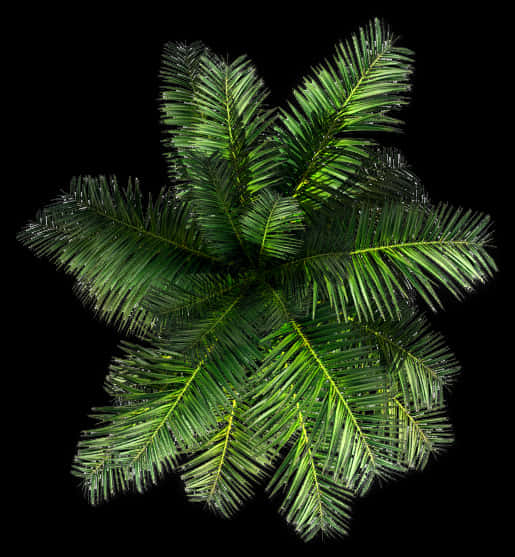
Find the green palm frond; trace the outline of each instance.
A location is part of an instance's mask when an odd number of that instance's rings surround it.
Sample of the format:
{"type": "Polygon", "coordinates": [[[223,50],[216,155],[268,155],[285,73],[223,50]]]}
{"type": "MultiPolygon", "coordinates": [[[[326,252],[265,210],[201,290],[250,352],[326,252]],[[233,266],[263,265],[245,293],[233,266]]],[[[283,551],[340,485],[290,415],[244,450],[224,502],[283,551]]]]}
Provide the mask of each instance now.
{"type": "Polygon", "coordinates": [[[226,62],[213,55],[198,42],[188,47],[169,45],[165,53],[165,68],[162,106],[165,124],[172,125],[173,142],[183,154],[193,149],[208,156],[216,153],[229,161],[235,179],[236,189],[241,201],[248,200],[249,194],[269,185],[275,181],[274,158],[270,157],[271,149],[269,131],[274,120],[274,111],[266,107],[265,101],[268,93],[251,62],[247,57],[241,56],[232,62],[226,62]],[[173,72],[177,66],[180,72],[173,72]]]}
{"type": "Polygon", "coordinates": [[[288,192],[296,195],[304,202],[314,203],[332,195],[333,191],[344,188],[355,174],[368,154],[367,149],[372,142],[355,138],[354,133],[384,131],[396,131],[401,121],[387,114],[406,103],[406,95],[410,88],[409,79],[412,69],[412,52],[396,45],[397,38],[378,19],[352,37],[351,42],[338,44],[334,58],[317,67],[303,82],[302,86],[294,92],[296,105],[290,104],[288,110],[281,113],[281,126],[278,130],[278,147],[283,166],[283,182],[288,192]]]}
{"type": "Polygon", "coordinates": [[[185,482],[187,495],[192,501],[205,503],[210,509],[224,517],[229,518],[253,495],[254,485],[264,479],[270,460],[266,452],[251,436],[245,419],[246,405],[234,399],[229,413],[220,420],[220,428],[216,433],[201,449],[199,453],[182,467],[182,478],[185,482]]]}
{"type": "Polygon", "coordinates": [[[309,417],[312,408],[317,407],[315,433],[327,439],[329,459],[338,454],[332,466],[334,477],[344,481],[346,485],[358,492],[364,492],[375,477],[388,477],[396,468],[395,445],[387,444],[377,430],[376,414],[382,412],[389,383],[388,374],[380,365],[378,353],[374,345],[363,343],[363,335],[349,329],[343,329],[328,308],[318,313],[316,321],[295,319],[286,307],[280,295],[276,294],[278,304],[283,306],[286,320],[283,326],[266,339],[275,341],[263,362],[255,395],[257,400],[252,409],[255,419],[261,422],[262,434],[271,437],[280,447],[287,444],[291,434],[286,418],[295,414],[297,405],[309,417]]]}
{"type": "Polygon", "coordinates": [[[222,359],[213,354],[212,347],[208,346],[194,359],[189,359],[168,348],[169,343],[157,342],[147,348],[125,343],[126,358],[115,360],[107,380],[108,391],[117,399],[114,406],[97,408],[92,416],[101,423],[99,427],[83,432],[74,467],[75,474],[82,478],[90,498],[95,503],[130,487],[143,491],[149,483],[155,483],[162,473],[176,466],[179,454],[196,448],[218,427],[217,415],[230,405],[227,393],[234,393],[234,385],[243,380],[246,372],[236,358],[229,355],[222,359]],[[226,371],[226,383],[219,375],[220,368],[226,371]]]}
{"type": "Polygon", "coordinates": [[[494,242],[488,215],[431,202],[413,170],[397,148],[378,146],[370,133],[397,131],[402,121],[391,114],[406,103],[413,56],[382,21],[373,20],[346,43],[340,43],[333,58],[314,69],[294,93],[295,101],[279,113],[266,105],[268,92],[247,56],[225,61],[200,42],[165,45],[162,62],[161,115],[165,130],[164,144],[172,185],[144,204],[137,181],[120,190],[115,179],[84,177],[73,181],[69,191],[45,208],[17,236],[38,255],[47,257],[76,278],[78,294],[103,318],[140,337],[138,342],[123,342],[123,354],[113,360],[104,388],[112,401],[92,411],[97,425],[83,432],[73,466],[92,504],[129,490],[143,491],[169,470],[181,471],[189,497],[227,518],[241,508],[264,479],[269,496],[281,499],[279,510],[303,540],[344,535],[348,531],[351,503],[373,485],[423,467],[454,440],[444,400],[460,368],[450,348],[416,306],[422,301],[433,310],[441,306],[439,287],[460,299],[497,270],[489,250],[494,242]]]}
{"type": "Polygon", "coordinates": [[[230,164],[226,159],[213,156],[207,157],[190,152],[186,158],[184,163],[188,173],[189,181],[187,196],[191,201],[192,205],[199,228],[211,252],[228,261],[234,262],[238,255],[245,252],[238,219],[240,212],[238,205],[238,190],[234,186],[236,182],[236,177],[230,164]]]}
{"type": "Polygon", "coordinates": [[[441,285],[458,299],[492,275],[497,266],[487,251],[492,244],[491,224],[488,215],[453,208],[443,204],[432,209],[425,205],[387,203],[382,207],[367,207],[359,209],[344,209],[331,217],[324,215],[314,221],[318,226],[307,232],[304,242],[304,253],[277,267],[274,272],[289,290],[299,290],[299,283],[313,293],[313,315],[318,300],[326,300],[346,316],[348,307],[355,308],[360,319],[373,319],[376,312],[383,318],[401,318],[405,304],[412,305],[415,293],[419,295],[433,311],[443,306],[436,290],[441,285]]]}
{"type": "Polygon", "coordinates": [[[402,391],[405,400],[417,410],[421,408],[431,409],[443,405],[444,389],[450,387],[460,368],[455,357],[446,345],[442,335],[431,330],[430,324],[424,316],[419,315],[405,317],[398,321],[387,321],[361,322],[349,315],[348,322],[351,326],[363,332],[376,342],[397,384],[397,389],[402,391]]]}
{"type": "Polygon", "coordinates": [[[371,208],[362,211],[357,223],[353,249],[349,253],[349,261],[347,265],[346,292],[353,302],[360,316],[372,316],[374,309],[378,309],[381,315],[400,316],[401,310],[399,300],[409,300],[411,288],[434,310],[442,305],[435,288],[441,284],[458,299],[463,298],[463,292],[472,290],[476,282],[484,282],[497,269],[487,249],[492,243],[490,220],[487,215],[453,208],[443,204],[429,212],[423,208],[393,204],[384,207],[381,211],[371,208]]]}
{"type": "Polygon", "coordinates": [[[149,289],[165,277],[169,279],[179,273],[194,272],[216,261],[216,257],[204,251],[198,232],[191,224],[191,218],[187,205],[177,203],[172,196],[164,192],[154,201],[144,207],[138,183],[130,183],[125,191],[120,189],[115,179],[84,177],[72,181],[69,191],[39,212],[34,222],[30,222],[18,235],[18,239],[40,256],[46,257],[77,278],[77,291],[84,302],[90,304],[102,318],[135,332],[147,330],[153,325],[154,317],[142,307],[142,302],[149,289]]]}
{"type": "Polygon", "coordinates": [[[350,519],[350,506],[352,498],[352,492],[333,479],[325,464],[328,450],[319,443],[313,443],[310,428],[297,402],[293,427],[295,440],[282,460],[267,488],[272,497],[281,491],[286,491],[280,510],[288,522],[292,524],[299,535],[307,542],[319,534],[330,538],[347,533],[350,519]]]}
{"type": "Polygon", "coordinates": [[[301,246],[300,238],[293,235],[297,231],[303,229],[303,214],[297,201],[268,190],[264,190],[256,198],[247,212],[242,216],[240,225],[243,237],[245,241],[256,246],[258,264],[265,256],[283,259],[295,254],[301,246]]]}

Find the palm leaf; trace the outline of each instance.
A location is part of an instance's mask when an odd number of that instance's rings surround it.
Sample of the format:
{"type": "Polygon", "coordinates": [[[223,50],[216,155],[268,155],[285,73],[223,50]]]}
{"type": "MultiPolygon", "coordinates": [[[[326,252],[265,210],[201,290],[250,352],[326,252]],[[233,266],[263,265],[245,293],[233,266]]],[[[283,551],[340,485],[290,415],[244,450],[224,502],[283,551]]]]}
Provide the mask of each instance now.
{"type": "Polygon", "coordinates": [[[355,36],[350,43],[340,43],[333,58],[313,70],[311,75],[304,79],[303,85],[294,92],[296,105],[290,104],[288,110],[281,113],[281,127],[277,128],[277,145],[282,163],[282,175],[287,192],[297,195],[303,203],[314,203],[331,196],[334,190],[342,189],[355,174],[368,154],[367,147],[371,142],[357,138],[352,134],[364,132],[396,131],[401,122],[387,114],[393,109],[406,103],[406,94],[410,88],[408,80],[411,73],[412,53],[407,49],[396,46],[397,38],[377,18],[355,36]]]}
{"type": "Polygon", "coordinates": [[[215,379],[217,371],[206,350],[205,356],[195,362],[189,362],[180,355],[159,344],[146,348],[125,344],[127,358],[114,361],[109,379],[109,391],[116,395],[116,406],[97,408],[93,417],[100,421],[99,427],[83,432],[74,465],[74,473],[81,478],[91,501],[97,503],[119,492],[134,487],[139,491],[144,490],[167,470],[176,466],[179,454],[200,444],[217,426],[216,414],[227,402],[226,395],[219,384],[220,378],[215,379]]]}
{"type": "Polygon", "coordinates": [[[142,307],[142,301],[153,285],[182,273],[191,273],[210,268],[217,259],[203,250],[200,237],[191,224],[187,205],[177,203],[172,196],[163,192],[155,202],[150,201],[144,209],[138,183],[130,184],[125,191],[120,189],[115,179],[85,177],[72,181],[70,191],[40,211],[35,221],[28,224],[18,235],[18,239],[40,256],[46,257],[77,278],[77,290],[83,301],[92,305],[96,313],[108,321],[135,332],[148,330],[154,322],[154,316],[142,307]]]}
{"type": "Polygon", "coordinates": [[[250,208],[241,218],[241,224],[242,236],[245,241],[256,246],[258,263],[263,257],[270,257],[282,259],[292,256],[301,248],[300,238],[295,236],[295,232],[303,228],[302,218],[303,214],[297,201],[292,198],[283,197],[279,194],[264,189],[253,202],[250,208]]]}
{"type": "Polygon", "coordinates": [[[246,253],[238,220],[239,214],[239,208],[238,191],[235,187],[236,179],[232,167],[228,161],[222,158],[213,156],[207,157],[193,152],[184,157],[184,164],[189,177],[188,191],[184,193],[191,202],[199,228],[208,246],[210,252],[229,262],[233,263],[238,254],[246,253]]]}
{"type": "Polygon", "coordinates": [[[453,208],[442,203],[431,212],[417,206],[386,205],[380,212],[376,209],[362,210],[357,223],[353,249],[349,253],[344,296],[351,299],[360,317],[373,317],[373,313],[377,308],[382,316],[400,317],[402,312],[402,301],[410,301],[412,291],[419,294],[432,310],[443,305],[435,289],[436,285],[442,285],[460,300],[465,292],[472,290],[475,282],[483,282],[496,271],[496,266],[486,249],[491,246],[492,237],[489,216],[453,208]]]}
{"type": "Polygon", "coordinates": [[[416,410],[438,408],[443,404],[444,388],[450,386],[460,369],[455,357],[445,344],[444,339],[441,334],[431,331],[430,325],[423,315],[406,316],[398,321],[385,321],[361,322],[351,316],[348,317],[348,323],[371,337],[371,340],[376,342],[384,357],[404,398],[416,410]]]}
{"type": "Polygon", "coordinates": [[[191,501],[204,503],[217,514],[227,518],[233,515],[253,494],[253,485],[264,478],[269,459],[259,444],[252,439],[244,417],[246,409],[245,404],[234,399],[229,413],[221,419],[220,428],[195,457],[182,466],[182,478],[185,482],[188,495],[191,501]]]}
{"type": "Polygon", "coordinates": [[[262,364],[255,393],[256,401],[251,410],[253,418],[260,423],[260,433],[279,447],[287,445],[292,436],[291,421],[295,416],[297,405],[305,416],[316,416],[316,426],[312,434],[324,440],[328,447],[325,466],[330,466],[334,478],[359,493],[366,491],[374,478],[386,478],[402,470],[398,463],[396,441],[387,442],[379,432],[376,414],[382,415],[389,382],[388,375],[379,364],[379,358],[375,346],[364,343],[362,335],[342,326],[334,318],[329,308],[324,309],[316,321],[294,319],[278,293],[276,298],[288,319],[280,329],[272,334],[266,341],[275,340],[262,364]]]}
{"type": "Polygon", "coordinates": [[[333,480],[326,468],[327,451],[320,456],[320,447],[315,444],[311,437],[310,427],[300,409],[300,405],[297,402],[293,429],[296,437],[289,450],[279,465],[267,488],[271,496],[281,491],[286,492],[280,510],[302,538],[308,541],[318,534],[328,537],[342,536],[347,533],[350,516],[350,502],[352,498],[352,492],[333,480]]]}

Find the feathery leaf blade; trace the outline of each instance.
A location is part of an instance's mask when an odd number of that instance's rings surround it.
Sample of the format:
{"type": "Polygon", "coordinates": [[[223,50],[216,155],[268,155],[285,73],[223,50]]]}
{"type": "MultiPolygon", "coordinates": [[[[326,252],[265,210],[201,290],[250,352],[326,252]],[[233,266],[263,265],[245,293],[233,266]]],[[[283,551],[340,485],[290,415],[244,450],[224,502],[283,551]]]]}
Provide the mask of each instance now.
{"type": "Polygon", "coordinates": [[[229,413],[221,419],[220,428],[195,457],[182,466],[182,478],[185,482],[189,499],[195,502],[204,502],[212,510],[223,517],[229,518],[253,495],[254,485],[262,480],[270,463],[266,453],[251,435],[251,430],[245,420],[246,405],[242,402],[238,402],[234,399],[229,413]]]}
{"type": "Polygon", "coordinates": [[[126,190],[120,190],[115,179],[85,177],[71,182],[70,191],[41,211],[34,222],[29,223],[18,235],[18,239],[38,255],[46,257],[77,278],[77,291],[84,302],[92,305],[99,316],[133,332],[140,333],[152,327],[155,321],[153,315],[143,308],[142,303],[149,290],[165,277],[171,278],[181,273],[195,272],[210,268],[217,259],[204,251],[198,234],[191,222],[187,205],[177,203],[170,194],[163,193],[154,203],[150,202],[144,210],[138,184],[130,184],[126,190]]]}
{"type": "Polygon", "coordinates": [[[294,92],[296,106],[289,104],[289,110],[281,113],[281,127],[277,127],[277,143],[282,161],[283,177],[291,194],[298,195],[303,203],[316,205],[340,189],[355,175],[368,155],[368,148],[373,142],[353,137],[354,133],[383,131],[387,132],[396,131],[401,122],[387,113],[407,103],[406,95],[410,88],[409,80],[412,70],[412,53],[407,49],[396,46],[397,39],[380,20],[376,19],[359,31],[359,37],[353,36],[352,43],[340,43],[333,58],[312,71],[311,75],[304,79],[303,86],[294,92]]]}

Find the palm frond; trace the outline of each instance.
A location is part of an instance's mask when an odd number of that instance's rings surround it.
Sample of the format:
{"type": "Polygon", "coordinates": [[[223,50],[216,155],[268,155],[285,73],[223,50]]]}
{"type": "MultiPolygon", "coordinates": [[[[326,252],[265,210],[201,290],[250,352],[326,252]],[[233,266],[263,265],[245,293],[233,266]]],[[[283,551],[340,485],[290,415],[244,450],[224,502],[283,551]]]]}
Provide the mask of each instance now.
{"type": "Polygon", "coordinates": [[[181,73],[172,77],[165,75],[163,111],[165,123],[174,126],[174,144],[180,147],[183,154],[192,149],[209,156],[216,153],[229,161],[235,178],[234,185],[241,202],[248,201],[250,194],[275,182],[274,159],[271,155],[271,145],[268,135],[274,116],[274,111],[266,107],[265,101],[268,93],[248,57],[241,56],[232,62],[227,62],[203,50],[199,44],[188,47],[184,46],[178,56],[174,57],[171,63],[172,71],[178,63],[181,73]]]}
{"type": "Polygon", "coordinates": [[[361,322],[349,315],[348,322],[352,327],[359,329],[376,342],[392,374],[397,387],[403,394],[404,400],[417,411],[422,408],[431,409],[440,407],[443,403],[444,389],[450,386],[461,368],[454,355],[448,348],[442,335],[431,330],[430,324],[423,315],[413,315],[397,321],[383,321],[361,322]]]}
{"type": "Polygon", "coordinates": [[[284,306],[283,311],[288,317],[283,326],[265,340],[275,340],[264,360],[258,375],[258,383],[254,395],[256,401],[251,409],[252,416],[260,426],[261,434],[279,448],[289,444],[292,435],[291,420],[295,415],[297,406],[304,415],[317,422],[311,434],[322,439],[328,448],[324,466],[330,466],[332,476],[350,489],[363,494],[375,478],[387,478],[403,469],[398,464],[396,439],[386,440],[379,430],[378,414],[384,416],[383,409],[389,382],[387,371],[379,365],[379,355],[374,345],[366,344],[363,335],[339,324],[329,308],[322,309],[314,322],[310,319],[303,321],[292,319],[280,296],[276,294],[277,303],[284,306]]]}
{"type": "Polygon", "coordinates": [[[70,191],[38,213],[35,222],[30,222],[18,235],[18,239],[40,256],[46,257],[77,278],[77,289],[81,300],[92,305],[96,313],[108,321],[135,332],[147,330],[154,323],[154,316],[142,307],[142,301],[150,288],[165,277],[169,279],[181,273],[198,271],[209,268],[218,259],[204,251],[199,234],[191,223],[187,205],[178,203],[165,191],[153,202],[149,200],[148,207],[144,208],[138,183],[129,183],[126,190],[119,189],[116,179],[85,177],[72,181],[70,191]]]}
{"type": "Polygon", "coordinates": [[[303,214],[296,199],[284,197],[266,189],[255,198],[247,212],[241,217],[241,224],[242,236],[245,241],[256,246],[258,263],[263,257],[269,257],[282,259],[293,256],[301,247],[301,239],[295,236],[295,231],[303,229],[303,214]]]}
{"type": "Polygon", "coordinates": [[[186,485],[186,491],[190,500],[205,503],[210,509],[224,517],[231,517],[253,494],[255,484],[263,480],[270,462],[266,452],[251,436],[251,431],[245,421],[246,405],[242,402],[238,402],[234,399],[229,413],[220,419],[220,426],[218,431],[201,449],[197,455],[181,467],[182,477],[186,485]]]}
{"type": "Polygon", "coordinates": [[[350,517],[350,504],[352,500],[352,492],[333,479],[326,465],[328,449],[321,451],[320,443],[315,443],[311,437],[311,428],[297,402],[293,427],[294,441],[279,465],[267,488],[271,497],[281,491],[286,492],[279,511],[285,515],[287,521],[293,525],[296,531],[305,541],[309,541],[318,534],[330,538],[347,534],[350,517]]]}
{"type": "Polygon", "coordinates": [[[184,193],[191,202],[199,228],[208,246],[210,252],[225,260],[234,262],[238,255],[246,252],[246,247],[243,242],[238,219],[240,213],[238,195],[238,190],[235,186],[236,182],[236,177],[230,164],[227,160],[217,156],[208,157],[191,151],[184,158],[184,164],[189,177],[188,191],[184,193]]]}
{"type": "Polygon", "coordinates": [[[406,95],[410,88],[409,79],[412,69],[412,52],[396,45],[397,38],[377,18],[353,36],[351,42],[340,43],[333,58],[313,70],[311,75],[304,79],[302,86],[294,92],[296,105],[289,103],[289,110],[281,113],[281,127],[277,128],[277,145],[282,163],[282,175],[286,190],[291,194],[297,195],[302,202],[312,204],[331,196],[334,190],[344,189],[368,155],[368,148],[373,142],[355,138],[355,133],[384,131],[396,131],[401,121],[387,114],[406,103],[406,95]]]}
{"type": "Polygon", "coordinates": [[[245,373],[233,358],[222,359],[214,356],[210,346],[206,348],[203,355],[194,360],[185,359],[183,355],[169,349],[167,343],[156,341],[149,347],[124,343],[125,357],[115,360],[107,380],[108,391],[115,397],[116,405],[97,408],[92,416],[101,423],[96,428],[85,431],[79,444],[73,472],[81,478],[91,501],[97,503],[118,492],[133,488],[143,491],[166,471],[176,466],[179,454],[197,448],[218,426],[217,415],[229,406],[228,393],[234,393],[232,381],[226,381],[227,374],[232,378],[245,373]],[[226,375],[220,370],[230,370],[226,375]]]}
{"type": "Polygon", "coordinates": [[[400,318],[402,314],[402,301],[409,301],[414,291],[434,310],[442,305],[435,288],[440,284],[460,300],[464,293],[473,289],[474,283],[484,282],[497,268],[487,250],[492,241],[490,218],[486,215],[441,204],[431,211],[415,206],[388,204],[380,210],[371,208],[362,211],[357,222],[353,249],[349,252],[344,297],[351,299],[360,317],[372,318],[376,309],[385,317],[400,318]]]}

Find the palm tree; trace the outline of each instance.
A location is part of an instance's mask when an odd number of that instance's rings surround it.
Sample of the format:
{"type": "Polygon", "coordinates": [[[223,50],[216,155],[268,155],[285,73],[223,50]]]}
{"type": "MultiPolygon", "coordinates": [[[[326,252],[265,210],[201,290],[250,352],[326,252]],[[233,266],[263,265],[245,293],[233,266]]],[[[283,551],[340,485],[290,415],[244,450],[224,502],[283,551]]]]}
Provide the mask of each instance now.
{"type": "Polygon", "coordinates": [[[381,147],[371,135],[397,131],[403,122],[393,115],[407,102],[414,56],[380,20],[373,20],[348,41],[337,45],[333,58],[314,68],[294,92],[294,99],[279,112],[267,106],[267,90],[247,56],[225,61],[199,42],[165,45],[162,61],[162,121],[165,131],[164,146],[172,185],[144,202],[137,180],[120,189],[115,178],[81,176],[17,235],[22,243],[76,277],[78,294],[98,315],[134,338],[122,343],[122,355],[112,361],[105,386],[114,404],[93,410],[98,426],[82,433],[73,467],[93,505],[127,489],[142,491],[168,470],[180,470],[189,497],[228,518],[250,498],[257,483],[264,482],[270,495],[281,497],[280,510],[303,539],[347,533],[352,498],[363,495],[373,484],[425,466],[431,455],[439,453],[453,441],[444,397],[460,368],[457,360],[417,307],[421,302],[434,311],[442,306],[438,291],[442,286],[458,299],[497,270],[488,249],[492,238],[489,216],[432,202],[398,149],[381,147]]]}

